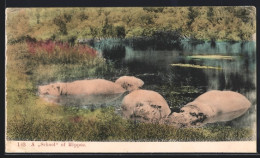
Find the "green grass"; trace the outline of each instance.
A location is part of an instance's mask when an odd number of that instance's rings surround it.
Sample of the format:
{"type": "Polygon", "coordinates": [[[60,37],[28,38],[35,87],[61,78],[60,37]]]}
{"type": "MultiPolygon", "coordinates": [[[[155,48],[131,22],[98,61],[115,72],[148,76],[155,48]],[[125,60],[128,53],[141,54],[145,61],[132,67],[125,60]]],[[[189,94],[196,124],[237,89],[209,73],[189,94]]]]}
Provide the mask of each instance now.
{"type": "MultiPolygon", "coordinates": [[[[75,107],[66,107],[47,102],[40,98],[36,95],[37,83],[44,82],[48,82],[52,80],[63,79],[68,75],[71,80],[81,75],[79,72],[85,71],[89,76],[93,70],[93,76],[98,74],[102,75],[106,72],[113,73],[119,73],[111,68],[104,69],[103,74],[97,69],[99,64],[107,65],[106,64],[93,61],[85,61],[96,64],[88,66],[83,69],[84,65],[77,63],[69,65],[65,68],[54,64],[45,64],[35,61],[29,56],[25,44],[16,44],[14,45],[8,45],[7,52],[7,70],[6,74],[7,80],[7,106],[7,140],[33,140],[64,141],[68,140],[73,141],[219,141],[252,140],[253,132],[251,128],[242,128],[219,125],[216,124],[198,128],[181,128],[179,129],[169,125],[137,123],[125,119],[115,113],[113,107],[91,110],[83,109],[75,107]],[[68,70],[67,74],[62,71],[68,70]],[[54,78],[58,76],[61,78],[54,78]]],[[[188,91],[196,93],[200,93],[192,87],[188,87],[172,92],[167,91],[169,94],[168,98],[172,98],[178,94],[182,94],[188,91]]],[[[174,103],[181,102],[185,98],[175,98],[174,103]]]]}
{"type": "Polygon", "coordinates": [[[63,113],[63,117],[60,118],[56,116],[54,117],[39,116],[29,117],[23,116],[20,118],[17,116],[8,121],[8,138],[12,140],[39,140],[58,141],[62,140],[73,141],[222,141],[247,140],[251,140],[252,131],[249,129],[235,128],[220,126],[210,126],[203,128],[184,128],[178,129],[174,127],[165,125],[153,124],[136,123],[123,119],[119,116],[114,114],[114,110],[112,108],[102,109],[98,109],[93,112],[88,111],[76,112],[71,109],[67,109],[66,111],[58,111],[51,109],[58,107],[45,108],[46,112],[55,114],[59,113],[63,113]]]}

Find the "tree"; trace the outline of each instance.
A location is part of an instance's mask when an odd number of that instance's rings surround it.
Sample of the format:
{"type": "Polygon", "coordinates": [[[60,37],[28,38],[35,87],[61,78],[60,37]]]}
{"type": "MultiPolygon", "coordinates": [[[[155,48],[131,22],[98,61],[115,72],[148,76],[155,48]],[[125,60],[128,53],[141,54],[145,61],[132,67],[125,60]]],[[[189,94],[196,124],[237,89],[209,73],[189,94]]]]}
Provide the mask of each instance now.
{"type": "Polygon", "coordinates": [[[123,26],[116,26],[115,29],[115,33],[116,37],[123,38],[126,36],[125,27],[123,26]]]}
{"type": "Polygon", "coordinates": [[[102,29],[102,33],[104,37],[109,37],[113,36],[113,26],[112,25],[108,23],[108,18],[106,18],[105,21],[105,23],[102,29]]]}
{"type": "Polygon", "coordinates": [[[144,7],[143,10],[147,12],[152,12],[159,13],[163,12],[164,8],[165,7],[144,7]]]}
{"type": "Polygon", "coordinates": [[[190,7],[188,8],[189,12],[188,15],[189,21],[188,22],[188,26],[192,26],[190,25],[194,22],[195,18],[199,15],[198,9],[197,9],[194,7],[190,7]]]}
{"type": "Polygon", "coordinates": [[[62,20],[64,19],[57,17],[56,16],[53,20],[53,23],[59,27],[59,30],[62,35],[67,35],[68,34],[67,29],[67,27],[65,21],[62,20]]]}
{"type": "Polygon", "coordinates": [[[9,40],[18,40],[25,39],[26,36],[30,36],[32,28],[31,27],[29,23],[29,21],[30,17],[27,14],[26,10],[25,9],[13,10],[9,10],[8,8],[7,13],[7,18],[8,16],[7,23],[7,27],[6,32],[7,30],[7,36],[9,40]]]}
{"type": "Polygon", "coordinates": [[[44,39],[52,38],[57,40],[64,39],[68,40],[71,37],[106,37],[104,38],[113,37],[126,38],[140,36],[151,36],[156,31],[171,31],[180,30],[182,35],[186,37],[193,36],[198,39],[209,40],[249,40],[256,31],[256,11],[255,7],[247,7],[168,7],[120,8],[33,8],[21,9],[13,8],[7,10],[7,22],[6,22],[8,38],[12,38],[15,39],[24,37],[28,35],[39,40],[44,39]]]}

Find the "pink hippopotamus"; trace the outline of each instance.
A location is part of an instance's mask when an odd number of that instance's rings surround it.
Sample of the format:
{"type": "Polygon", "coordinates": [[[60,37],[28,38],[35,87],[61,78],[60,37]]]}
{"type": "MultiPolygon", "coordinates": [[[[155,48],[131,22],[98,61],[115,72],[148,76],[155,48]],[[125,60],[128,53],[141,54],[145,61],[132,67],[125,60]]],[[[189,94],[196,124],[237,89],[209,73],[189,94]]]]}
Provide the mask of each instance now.
{"type": "Polygon", "coordinates": [[[241,116],[246,113],[246,111],[250,108],[251,104],[249,100],[243,95],[236,92],[230,91],[225,91],[213,90],[205,93],[196,98],[195,100],[187,104],[182,108],[180,113],[175,112],[168,116],[168,123],[175,125],[179,127],[196,126],[201,126],[210,123],[230,121],[241,116]]]}
{"type": "Polygon", "coordinates": [[[38,87],[38,92],[40,96],[51,102],[68,105],[73,104],[85,105],[94,104],[101,104],[109,102],[118,99],[121,95],[127,91],[130,91],[138,89],[144,84],[142,80],[132,76],[123,76],[114,82],[103,79],[80,80],[75,81],[71,82],[60,82],[44,85],[38,87]]]}

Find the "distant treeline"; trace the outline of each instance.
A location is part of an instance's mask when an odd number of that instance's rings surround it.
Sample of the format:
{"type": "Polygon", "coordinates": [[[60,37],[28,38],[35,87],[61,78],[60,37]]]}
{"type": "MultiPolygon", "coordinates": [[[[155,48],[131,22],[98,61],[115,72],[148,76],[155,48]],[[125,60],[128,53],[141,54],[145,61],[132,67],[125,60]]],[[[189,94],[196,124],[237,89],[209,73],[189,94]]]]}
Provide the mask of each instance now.
{"type": "Polygon", "coordinates": [[[11,8],[7,10],[7,14],[6,29],[9,42],[21,41],[25,39],[44,40],[50,39],[60,41],[75,42],[80,39],[103,38],[124,38],[147,37],[158,35],[158,32],[177,32],[180,37],[189,39],[208,40],[214,41],[219,40],[235,41],[246,40],[251,40],[253,35],[256,31],[256,8],[252,7],[156,7],[118,8],[113,8],[28,8],[24,9],[18,8],[11,8]]]}

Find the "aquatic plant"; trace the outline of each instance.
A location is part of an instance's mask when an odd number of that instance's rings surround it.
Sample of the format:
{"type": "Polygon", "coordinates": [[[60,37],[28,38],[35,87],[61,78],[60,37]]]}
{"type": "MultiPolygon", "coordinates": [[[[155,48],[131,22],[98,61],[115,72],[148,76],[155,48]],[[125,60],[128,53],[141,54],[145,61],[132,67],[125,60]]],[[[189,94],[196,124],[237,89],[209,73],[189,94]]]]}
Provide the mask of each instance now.
{"type": "Polygon", "coordinates": [[[219,67],[207,66],[196,65],[192,64],[171,64],[171,66],[186,67],[191,68],[206,69],[213,69],[220,70],[223,68],[219,67]]]}
{"type": "Polygon", "coordinates": [[[187,56],[187,58],[200,59],[213,59],[211,60],[219,59],[228,60],[232,60],[236,58],[235,56],[231,56],[217,55],[193,55],[191,56],[187,56]]]}

